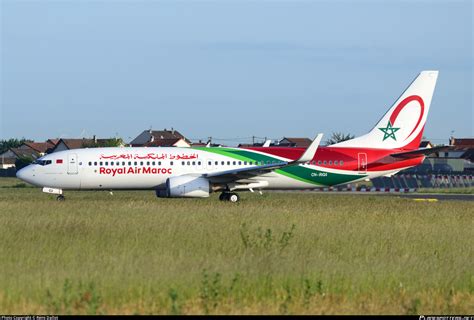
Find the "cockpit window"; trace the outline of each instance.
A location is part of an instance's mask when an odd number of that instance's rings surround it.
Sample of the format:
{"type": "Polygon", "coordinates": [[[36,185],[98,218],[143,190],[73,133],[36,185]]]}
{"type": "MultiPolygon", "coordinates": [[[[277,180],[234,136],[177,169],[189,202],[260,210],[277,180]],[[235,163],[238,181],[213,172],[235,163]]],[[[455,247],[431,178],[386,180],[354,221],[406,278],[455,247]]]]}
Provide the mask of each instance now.
{"type": "Polygon", "coordinates": [[[48,165],[52,163],[52,160],[39,160],[39,159],[35,161],[34,160],[33,164],[37,164],[43,166],[44,166],[48,165]]]}

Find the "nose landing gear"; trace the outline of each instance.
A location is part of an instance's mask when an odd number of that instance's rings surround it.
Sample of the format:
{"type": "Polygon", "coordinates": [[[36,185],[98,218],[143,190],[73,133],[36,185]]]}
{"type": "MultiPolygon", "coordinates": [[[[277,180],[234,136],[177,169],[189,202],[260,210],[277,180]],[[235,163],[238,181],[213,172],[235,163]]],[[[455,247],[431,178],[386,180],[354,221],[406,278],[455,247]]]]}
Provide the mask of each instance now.
{"type": "Polygon", "coordinates": [[[65,199],[64,195],[63,194],[63,190],[61,189],[45,187],[41,190],[45,193],[53,194],[57,194],[58,196],[56,197],[57,201],[64,201],[65,199]]]}
{"type": "Polygon", "coordinates": [[[220,196],[219,195],[219,200],[222,201],[229,201],[235,203],[239,201],[240,200],[240,196],[236,193],[230,192],[222,192],[220,196]]]}

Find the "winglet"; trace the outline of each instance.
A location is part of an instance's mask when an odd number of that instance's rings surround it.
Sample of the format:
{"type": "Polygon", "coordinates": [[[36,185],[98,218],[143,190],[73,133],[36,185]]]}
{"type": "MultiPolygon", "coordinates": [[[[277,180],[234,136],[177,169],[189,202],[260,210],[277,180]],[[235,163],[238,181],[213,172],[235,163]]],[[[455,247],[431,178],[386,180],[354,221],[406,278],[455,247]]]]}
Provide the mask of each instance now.
{"type": "Polygon", "coordinates": [[[264,144],[263,143],[263,147],[269,147],[271,143],[271,140],[266,140],[264,144]]]}
{"type": "Polygon", "coordinates": [[[320,132],[310,145],[305,151],[301,157],[295,162],[300,163],[304,163],[312,160],[313,159],[319,145],[321,141],[323,134],[321,133],[320,132]]]}

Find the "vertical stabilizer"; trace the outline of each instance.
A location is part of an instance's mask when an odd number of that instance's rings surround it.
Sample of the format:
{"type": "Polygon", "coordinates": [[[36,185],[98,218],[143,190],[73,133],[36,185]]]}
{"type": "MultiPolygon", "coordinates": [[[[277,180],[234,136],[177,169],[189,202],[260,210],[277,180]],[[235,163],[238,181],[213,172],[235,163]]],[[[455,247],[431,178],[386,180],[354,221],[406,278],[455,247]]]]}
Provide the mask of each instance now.
{"type": "Polygon", "coordinates": [[[420,143],[430,106],[438,75],[438,71],[422,71],[369,133],[359,137],[332,145],[331,147],[359,147],[389,149],[417,149],[420,143]]]}

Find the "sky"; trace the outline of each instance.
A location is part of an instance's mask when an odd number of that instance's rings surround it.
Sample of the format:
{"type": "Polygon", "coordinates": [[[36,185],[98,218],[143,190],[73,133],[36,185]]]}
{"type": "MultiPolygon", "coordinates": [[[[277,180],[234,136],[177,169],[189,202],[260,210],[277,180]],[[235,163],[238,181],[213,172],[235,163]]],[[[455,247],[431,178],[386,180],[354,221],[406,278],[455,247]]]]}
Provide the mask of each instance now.
{"type": "Polygon", "coordinates": [[[276,139],[284,137],[313,137],[321,131],[327,139],[333,131],[361,135],[369,131],[421,70],[439,70],[440,73],[424,135],[435,143],[447,143],[449,136],[474,137],[473,86],[473,1],[136,1],[74,1],[70,0],[42,1],[0,0],[0,139],[24,137],[40,141],[50,138],[121,137],[128,142],[146,129],[175,128],[191,140],[208,139],[229,145],[250,141],[252,136],[276,139]]]}

